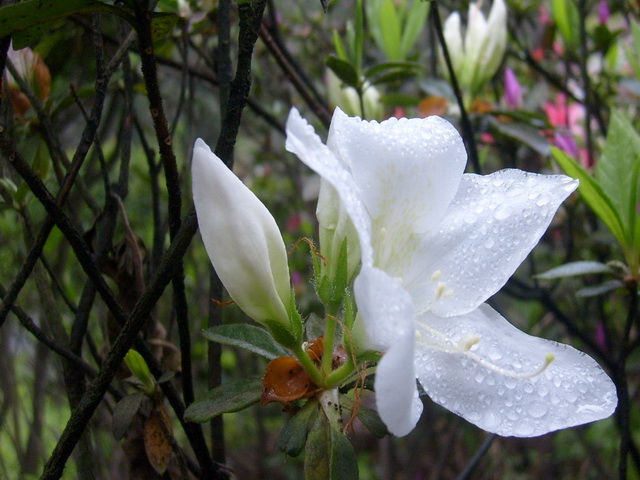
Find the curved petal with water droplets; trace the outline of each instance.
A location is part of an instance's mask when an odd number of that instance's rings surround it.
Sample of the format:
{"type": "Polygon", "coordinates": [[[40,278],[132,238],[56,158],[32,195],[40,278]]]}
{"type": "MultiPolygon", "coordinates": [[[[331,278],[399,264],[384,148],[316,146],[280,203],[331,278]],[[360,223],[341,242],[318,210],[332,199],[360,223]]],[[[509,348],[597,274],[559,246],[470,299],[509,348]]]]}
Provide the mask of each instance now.
{"type": "Polygon", "coordinates": [[[436,315],[445,316],[459,315],[473,310],[501,288],[538,242],[551,221],[558,207],[577,186],[579,182],[562,175],[538,175],[516,170],[502,170],[487,176],[465,174],[457,193],[437,231],[424,236],[420,246],[409,263],[411,267],[404,276],[405,287],[411,294],[418,313],[430,310],[436,315]]]}
{"type": "Polygon", "coordinates": [[[391,118],[380,123],[364,121],[356,117],[349,117],[337,109],[332,120],[329,146],[350,169],[355,183],[358,187],[372,221],[376,226],[385,227],[390,233],[396,227],[406,226],[416,232],[426,232],[440,221],[457,190],[466,164],[466,154],[462,140],[456,129],[444,119],[434,116],[421,119],[391,118]]]}
{"type": "Polygon", "coordinates": [[[376,404],[381,418],[391,434],[401,437],[411,432],[419,420],[423,407],[417,391],[413,361],[414,353],[414,334],[413,329],[401,335],[378,363],[375,380],[376,404]]]}
{"type": "Polygon", "coordinates": [[[292,108],[286,123],[287,138],[285,146],[287,150],[297,155],[299,159],[331,184],[339,194],[345,209],[349,215],[359,235],[363,263],[372,264],[371,233],[371,222],[361,198],[361,193],[355,184],[348,168],[327,146],[323,144],[311,125],[301,116],[297,109],[292,108]]]}
{"type": "Polygon", "coordinates": [[[387,350],[401,337],[414,330],[414,308],[410,295],[403,288],[397,280],[389,276],[386,272],[374,267],[363,265],[361,270],[354,282],[354,292],[357,305],[372,349],[387,350]]]}
{"type": "Polygon", "coordinates": [[[569,346],[527,335],[510,324],[488,305],[482,305],[476,310],[463,316],[443,318],[427,313],[418,319],[417,329],[420,334],[416,343],[416,374],[423,387],[432,400],[485,430],[504,436],[531,437],[608,417],[615,410],[617,399],[615,385],[593,359],[569,346]],[[533,375],[543,364],[548,353],[555,357],[543,372],[533,375]],[[441,349],[433,348],[434,343],[441,343],[441,349]],[[438,332],[439,340],[434,340],[434,331],[438,332]]]}
{"type": "Polygon", "coordinates": [[[245,313],[256,321],[273,320],[289,325],[288,315],[285,306],[289,304],[290,290],[290,280],[285,246],[274,218],[262,203],[223,163],[202,140],[198,139],[194,146],[192,172],[193,194],[200,231],[209,257],[225,287],[234,301],[245,313]]]}

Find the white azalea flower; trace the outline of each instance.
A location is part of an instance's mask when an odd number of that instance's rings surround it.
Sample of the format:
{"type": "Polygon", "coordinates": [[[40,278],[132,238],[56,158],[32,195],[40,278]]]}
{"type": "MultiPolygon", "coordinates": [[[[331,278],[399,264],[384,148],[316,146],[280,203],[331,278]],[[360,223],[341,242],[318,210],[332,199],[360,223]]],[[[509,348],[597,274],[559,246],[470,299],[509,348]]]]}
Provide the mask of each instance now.
{"type": "Polygon", "coordinates": [[[193,194],[200,231],[208,254],[215,269],[234,302],[249,316],[258,322],[277,321],[288,328],[289,320],[286,307],[290,301],[290,280],[285,246],[274,218],[262,203],[224,164],[202,140],[198,139],[194,146],[192,170],[193,194]]]}
{"type": "Polygon", "coordinates": [[[477,93],[487,80],[495,74],[502,60],[506,49],[507,29],[507,10],[504,0],[494,0],[488,18],[485,18],[477,3],[473,2],[469,3],[468,21],[466,33],[463,39],[459,12],[453,12],[446,20],[443,28],[443,32],[457,78],[463,89],[470,89],[472,94],[477,93]]]}
{"type": "Polygon", "coordinates": [[[438,117],[365,122],[336,110],[331,125],[328,146],[324,144],[294,108],[287,122],[287,148],[334,186],[360,238],[362,268],[355,282],[356,301],[372,347],[384,352],[377,369],[375,385],[378,411],[392,433],[401,437],[413,430],[422,410],[416,387],[416,377],[430,398],[485,430],[507,436],[534,436],[610,416],[617,403],[615,386],[594,360],[571,347],[530,336],[516,329],[484,302],[499,290],[538,242],[561,202],[577,187],[577,181],[561,175],[536,175],[517,170],[505,170],[486,176],[463,173],[467,157],[460,136],[449,123],[438,117]]]}

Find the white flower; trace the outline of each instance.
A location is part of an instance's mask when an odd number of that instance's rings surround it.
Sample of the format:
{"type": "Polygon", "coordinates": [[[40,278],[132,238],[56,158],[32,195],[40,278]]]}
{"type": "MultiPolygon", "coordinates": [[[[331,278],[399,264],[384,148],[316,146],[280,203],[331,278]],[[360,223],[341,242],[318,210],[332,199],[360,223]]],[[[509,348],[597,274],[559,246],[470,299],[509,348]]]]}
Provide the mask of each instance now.
{"type": "Polygon", "coordinates": [[[249,316],[258,322],[277,321],[288,328],[289,322],[287,311],[291,294],[289,273],[285,246],[274,218],[262,203],[223,163],[202,140],[198,139],[194,146],[192,170],[193,194],[200,231],[208,254],[215,269],[234,302],[249,316]]]}
{"type": "Polygon", "coordinates": [[[474,96],[484,84],[488,80],[495,74],[505,53],[507,33],[507,11],[504,0],[494,0],[487,20],[484,16],[476,2],[469,3],[468,23],[464,42],[462,37],[460,16],[458,12],[453,12],[446,20],[443,29],[445,39],[457,79],[463,89],[469,89],[474,96]]]}
{"type": "Polygon", "coordinates": [[[448,122],[437,117],[366,122],[335,111],[326,147],[294,108],[287,122],[287,148],[334,186],[359,235],[363,267],[355,282],[355,299],[372,347],[385,353],[378,365],[375,382],[378,411],[391,432],[402,437],[414,428],[422,409],[415,382],[416,377],[431,399],[486,430],[506,436],[534,436],[610,416],[617,403],[614,385],[594,360],[571,347],[530,336],[516,329],[484,302],[500,289],[539,240],[560,204],[578,185],[569,177],[531,174],[517,170],[503,170],[487,176],[463,174],[467,157],[460,136],[448,122]]]}
{"type": "Polygon", "coordinates": [[[355,88],[344,85],[332,70],[327,69],[326,73],[328,100],[332,106],[336,106],[340,108],[350,115],[363,116],[362,109],[364,105],[365,114],[366,118],[375,119],[383,118],[384,110],[380,94],[376,87],[371,85],[367,82],[364,83],[363,90],[362,106],[357,92],[355,88]]]}

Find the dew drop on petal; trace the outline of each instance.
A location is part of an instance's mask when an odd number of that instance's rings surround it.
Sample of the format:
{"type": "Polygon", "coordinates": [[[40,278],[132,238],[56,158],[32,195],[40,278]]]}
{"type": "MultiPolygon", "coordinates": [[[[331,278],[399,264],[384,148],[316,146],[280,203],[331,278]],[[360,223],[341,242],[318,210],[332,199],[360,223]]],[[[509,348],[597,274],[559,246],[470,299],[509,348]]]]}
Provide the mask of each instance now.
{"type": "Polygon", "coordinates": [[[529,415],[534,418],[541,418],[548,413],[548,406],[543,403],[539,402],[533,402],[528,406],[527,410],[529,415]]]}

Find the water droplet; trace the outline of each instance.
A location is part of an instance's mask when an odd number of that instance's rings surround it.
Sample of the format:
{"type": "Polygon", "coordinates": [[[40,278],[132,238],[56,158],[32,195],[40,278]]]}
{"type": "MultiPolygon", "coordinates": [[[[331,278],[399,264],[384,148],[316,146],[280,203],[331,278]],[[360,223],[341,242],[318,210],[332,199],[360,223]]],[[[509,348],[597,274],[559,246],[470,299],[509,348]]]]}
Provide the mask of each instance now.
{"type": "Polygon", "coordinates": [[[494,413],[490,411],[484,414],[484,428],[490,430],[494,429],[499,425],[501,420],[499,416],[494,413]]]}
{"type": "Polygon", "coordinates": [[[479,372],[475,376],[475,381],[478,383],[482,383],[485,377],[484,374],[483,374],[479,372]]]}
{"type": "Polygon", "coordinates": [[[527,410],[530,416],[534,418],[541,418],[548,413],[548,406],[543,403],[539,402],[534,402],[529,405],[527,410]]]}
{"type": "Polygon", "coordinates": [[[540,207],[547,205],[550,201],[549,197],[545,195],[541,195],[536,201],[536,205],[540,207]]]}
{"type": "Polygon", "coordinates": [[[527,383],[524,387],[524,391],[529,394],[533,392],[534,390],[533,386],[529,383],[527,383]]]}
{"type": "Polygon", "coordinates": [[[490,238],[486,240],[484,246],[488,249],[492,249],[495,245],[495,241],[491,238],[490,238]]]}
{"type": "Polygon", "coordinates": [[[478,218],[476,214],[473,212],[470,211],[465,214],[464,219],[465,223],[470,224],[472,224],[476,222],[478,218]]]}
{"type": "Polygon", "coordinates": [[[525,423],[519,423],[516,427],[516,434],[520,436],[529,436],[533,433],[534,429],[532,425],[525,423]]]}

